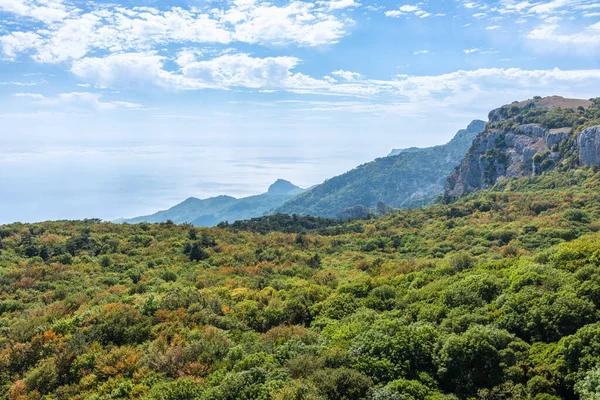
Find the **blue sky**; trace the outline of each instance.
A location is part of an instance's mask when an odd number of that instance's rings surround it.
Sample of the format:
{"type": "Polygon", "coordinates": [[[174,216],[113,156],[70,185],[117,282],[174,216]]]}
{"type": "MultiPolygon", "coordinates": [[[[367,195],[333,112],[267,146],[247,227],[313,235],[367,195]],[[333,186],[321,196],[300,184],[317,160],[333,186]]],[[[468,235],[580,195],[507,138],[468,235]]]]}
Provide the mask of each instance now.
{"type": "Polygon", "coordinates": [[[515,100],[548,95],[589,98],[600,96],[600,0],[500,1],[442,0],[417,2],[342,0],[297,1],[190,1],[128,0],[116,3],[60,0],[0,0],[0,222],[93,217],[109,219],[133,216],[165,208],[190,196],[205,197],[223,193],[240,196],[263,192],[274,179],[284,178],[307,187],[399,147],[441,144],[476,117],[484,119],[490,109],[515,100]]]}

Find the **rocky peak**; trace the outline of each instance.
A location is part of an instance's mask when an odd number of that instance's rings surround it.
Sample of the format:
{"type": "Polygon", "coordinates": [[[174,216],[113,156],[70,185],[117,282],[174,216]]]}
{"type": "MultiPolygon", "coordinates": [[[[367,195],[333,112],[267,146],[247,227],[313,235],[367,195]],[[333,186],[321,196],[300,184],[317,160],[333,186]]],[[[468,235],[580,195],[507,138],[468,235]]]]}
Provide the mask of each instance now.
{"type": "Polygon", "coordinates": [[[467,127],[466,129],[460,129],[457,133],[453,138],[448,144],[452,145],[458,142],[468,141],[470,144],[477,135],[485,129],[485,122],[481,120],[473,120],[467,127]]]}
{"type": "Polygon", "coordinates": [[[290,182],[282,179],[278,179],[277,181],[272,184],[269,188],[267,193],[271,195],[288,195],[298,193],[302,191],[301,188],[294,185],[290,182]]]}
{"type": "Polygon", "coordinates": [[[474,120],[467,126],[466,131],[468,133],[478,133],[484,130],[485,126],[485,121],[479,120],[474,120]]]}

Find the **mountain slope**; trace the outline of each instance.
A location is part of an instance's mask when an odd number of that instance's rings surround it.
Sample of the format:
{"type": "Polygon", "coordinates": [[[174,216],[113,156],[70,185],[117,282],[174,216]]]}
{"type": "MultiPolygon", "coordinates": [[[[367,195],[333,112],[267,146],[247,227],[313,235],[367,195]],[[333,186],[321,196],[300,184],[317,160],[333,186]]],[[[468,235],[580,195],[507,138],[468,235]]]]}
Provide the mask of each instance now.
{"type": "Polygon", "coordinates": [[[456,197],[478,190],[485,189],[506,178],[536,176],[545,171],[600,163],[600,99],[592,100],[566,99],[561,97],[553,96],[545,98],[537,98],[504,106],[490,112],[487,129],[476,138],[465,157],[449,177],[445,189],[445,196],[456,197]]]}
{"type": "Polygon", "coordinates": [[[258,195],[237,199],[230,196],[221,196],[205,199],[189,198],[183,202],[167,210],[158,212],[151,215],[121,220],[117,222],[132,223],[148,222],[155,223],[170,220],[176,223],[190,223],[196,226],[212,226],[224,221],[230,221],[243,220],[261,216],[302,192],[302,189],[285,180],[279,179],[269,187],[268,192],[258,195]]]}
{"type": "Polygon", "coordinates": [[[400,208],[412,208],[430,203],[443,192],[443,187],[446,177],[460,161],[470,146],[471,142],[484,128],[484,122],[475,120],[465,129],[458,132],[448,144],[427,148],[415,148],[392,151],[393,156],[388,156],[360,166],[344,174],[330,179],[287,202],[273,211],[279,213],[309,215],[325,217],[339,217],[348,207],[361,206],[372,208],[377,207],[378,203],[400,208]]]}

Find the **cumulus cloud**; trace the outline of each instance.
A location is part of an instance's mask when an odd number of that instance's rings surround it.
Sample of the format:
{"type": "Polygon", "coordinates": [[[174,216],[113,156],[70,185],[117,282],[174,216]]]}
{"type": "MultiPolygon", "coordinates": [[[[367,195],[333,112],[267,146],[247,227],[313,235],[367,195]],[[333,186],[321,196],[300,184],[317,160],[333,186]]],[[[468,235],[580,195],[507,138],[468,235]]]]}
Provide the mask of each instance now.
{"type": "Polygon", "coordinates": [[[85,58],[74,63],[71,71],[80,78],[93,82],[100,85],[112,86],[144,84],[151,83],[164,88],[178,90],[221,89],[228,89],[234,87],[258,89],[287,86],[285,81],[293,75],[290,71],[300,61],[292,57],[278,57],[254,58],[246,54],[227,54],[208,60],[198,61],[187,59],[180,71],[167,71],[164,67],[165,58],[149,51],[148,53],[132,53],[116,54],[103,57],[85,58]]]}
{"type": "Polygon", "coordinates": [[[412,15],[416,16],[420,18],[425,18],[431,16],[431,13],[425,11],[418,5],[404,5],[399,7],[399,9],[395,10],[386,11],[385,14],[386,16],[396,18],[403,16],[412,15]]]}
{"type": "Polygon", "coordinates": [[[68,16],[71,10],[66,6],[62,0],[0,0],[0,9],[23,17],[27,17],[39,20],[45,23],[50,23],[62,20],[68,16]]]}
{"type": "Polygon", "coordinates": [[[209,86],[226,88],[233,87],[240,87],[256,89],[264,89],[284,87],[288,84],[287,80],[291,75],[290,71],[298,64],[299,60],[293,57],[277,57],[255,58],[245,54],[228,54],[214,59],[190,63],[182,69],[183,76],[188,79],[206,82],[209,86]]]}
{"type": "Polygon", "coordinates": [[[138,81],[148,79],[158,84],[161,77],[164,79],[169,73],[163,70],[163,62],[165,57],[152,53],[124,53],[120,54],[115,54],[104,57],[94,57],[86,58],[74,62],[71,71],[79,77],[85,80],[95,82],[96,84],[109,86],[124,85],[131,81],[138,81]]]}
{"type": "Polygon", "coordinates": [[[80,59],[100,50],[113,53],[131,51],[137,52],[154,50],[159,46],[171,43],[224,44],[235,42],[281,45],[291,43],[301,46],[320,46],[335,43],[346,34],[353,21],[336,15],[335,10],[356,6],[355,0],[338,0],[322,2],[318,6],[314,3],[294,0],[285,5],[276,5],[272,3],[238,0],[234,2],[227,8],[203,11],[193,8],[172,7],[166,10],[148,7],[127,8],[115,5],[98,6],[86,12],[65,6],[61,0],[0,0],[0,10],[21,17],[37,18],[48,25],[41,28],[24,31],[13,31],[0,38],[0,44],[5,55],[13,59],[20,53],[31,52],[36,62],[53,63],[80,59]]]}
{"type": "Polygon", "coordinates": [[[288,43],[294,43],[304,46],[317,46],[335,43],[346,34],[346,28],[352,25],[353,21],[348,19],[342,20],[322,9],[316,9],[313,3],[294,1],[287,5],[280,7],[267,3],[245,5],[236,3],[237,7],[232,8],[219,15],[221,21],[231,23],[234,27],[232,35],[235,40],[248,43],[273,44],[280,45],[288,43]]]}
{"type": "Polygon", "coordinates": [[[334,71],[330,74],[343,78],[347,81],[351,81],[359,79],[363,76],[359,73],[348,71],[340,70],[336,70],[338,71],[334,71]]]}
{"type": "MultiPolygon", "coordinates": [[[[332,80],[314,78],[293,70],[301,60],[294,57],[273,57],[259,58],[243,53],[225,54],[212,59],[186,62],[178,71],[169,71],[165,69],[165,58],[154,53],[128,53],[82,59],[73,64],[72,71],[76,76],[99,85],[114,86],[152,84],[170,90],[231,89],[235,88],[262,91],[282,90],[297,93],[308,93],[328,95],[370,96],[391,88],[388,84],[346,82],[332,85],[332,80]]],[[[359,74],[343,71],[338,72],[350,78],[357,78],[359,74]]]]}
{"type": "Polygon", "coordinates": [[[40,36],[35,33],[29,32],[14,32],[6,36],[0,37],[0,45],[6,57],[13,60],[19,53],[36,48],[41,42],[40,36]]]}
{"type": "MultiPolygon", "coordinates": [[[[295,93],[359,97],[376,99],[382,96],[404,98],[410,101],[446,101],[459,98],[465,94],[489,92],[491,97],[501,87],[507,93],[515,93],[514,98],[529,97],[552,88],[557,93],[569,93],[571,89],[597,87],[600,83],[600,70],[526,70],[515,68],[495,68],[458,71],[446,74],[430,76],[400,75],[395,79],[387,80],[369,79],[355,72],[341,70],[333,71],[331,75],[342,79],[338,81],[329,77],[314,77],[294,71],[301,61],[293,57],[271,57],[261,58],[242,53],[226,54],[210,59],[190,62],[176,71],[165,70],[164,58],[152,53],[135,53],[108,56],[103,58],[87,58],[77,62],[72,69],[77,76],[101,85],[132,84],[136,82],[149,83],[171,90],[236,89],[263,91],[286,91],[295,93]]],[[[468,49],[464,51],[485,53],[496,51],[481,49],[468,49]]]]}

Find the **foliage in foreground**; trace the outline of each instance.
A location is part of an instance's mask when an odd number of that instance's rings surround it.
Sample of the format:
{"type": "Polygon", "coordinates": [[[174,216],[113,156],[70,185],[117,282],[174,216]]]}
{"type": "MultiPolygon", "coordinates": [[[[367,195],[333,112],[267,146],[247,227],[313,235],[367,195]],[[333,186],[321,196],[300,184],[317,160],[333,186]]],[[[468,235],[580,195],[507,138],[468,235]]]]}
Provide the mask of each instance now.
{"type": "Polygon", "coordinates": [[[402,211],[377,219],[353,222],[350,229],[323,235],[315,231],[258,233],[245,226],[206,229],[170,224],[115,225],[91,221],[1,225],[0,231],[0,397],[11,399],[371,399],[595,399],[600,381],[600,174],[588,168],[562,174],[552,173],[529,179],[511,180],[451,204],[402,211]]]}

